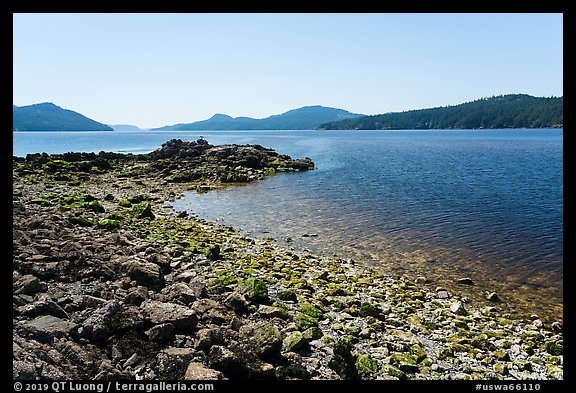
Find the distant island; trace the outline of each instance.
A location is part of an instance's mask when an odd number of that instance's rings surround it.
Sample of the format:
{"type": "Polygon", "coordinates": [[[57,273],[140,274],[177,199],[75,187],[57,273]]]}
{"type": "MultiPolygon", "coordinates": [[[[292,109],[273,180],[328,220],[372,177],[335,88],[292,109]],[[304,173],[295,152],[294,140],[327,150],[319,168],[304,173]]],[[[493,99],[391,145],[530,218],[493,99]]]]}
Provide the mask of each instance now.
{"type": "Polygon", "coordinates": [[[134,125],[126,124],[117,124],[115,125],[108,125],[115,131],[140,131],[143,130],[134,125]]]}
{"type": "Polygon", "coordinates": [[[13,106],[13,131],[113,131],[111,127],[88,118],[76,112],[62,108],[52,103],[47,102],[25,106],[13,106]]]}
{"type": "Polygon", "coordinates": [[[297,130],[316,129],[323,123],[346,119],[352,119],[365,116],[364,115],[352,113],[342,109],[327,107],[317,105],[303,107],[298,109],[294,109],[278,115],[274,115],[261,119],[256,119],[248,117],[238,117],[234,118],[223,114],[216,114],[209,119],[191,123],[179,124],[151,129],[155,131],[174,130],[281,130],[297,130]]]}
{"type": "Polygon", "coordinates": [[[434,129],[489,129],[512,128],[546,128],[563,126],[563,97],[536,97],[524,94],[510,94],[476,100],[458,105],[367,116],[328,122],[321,125],[317,129],[330,130],[353,130],[434,129]]]}

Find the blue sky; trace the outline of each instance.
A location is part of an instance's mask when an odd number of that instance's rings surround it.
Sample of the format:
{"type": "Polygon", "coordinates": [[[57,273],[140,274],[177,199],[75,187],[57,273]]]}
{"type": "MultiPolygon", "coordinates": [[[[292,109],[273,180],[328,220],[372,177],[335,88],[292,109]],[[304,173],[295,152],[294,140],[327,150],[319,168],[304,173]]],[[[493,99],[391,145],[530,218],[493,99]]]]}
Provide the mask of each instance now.
{"type": "Polygon", "coordinates": [[[260,118],[308,105],[324,105],[366,114],[374,114],[457,104],[483,97],[511,93],[523,93],[539,96],[563,96],[563,14],[541,14],[405,14],[317,13],[305,14],[45,14],[13,14],[13,104],[19,106],[42,102],[51,102],[107,124],[134,124],[140,127],[155,127],[206,119],[215,113],[260,118]]]}

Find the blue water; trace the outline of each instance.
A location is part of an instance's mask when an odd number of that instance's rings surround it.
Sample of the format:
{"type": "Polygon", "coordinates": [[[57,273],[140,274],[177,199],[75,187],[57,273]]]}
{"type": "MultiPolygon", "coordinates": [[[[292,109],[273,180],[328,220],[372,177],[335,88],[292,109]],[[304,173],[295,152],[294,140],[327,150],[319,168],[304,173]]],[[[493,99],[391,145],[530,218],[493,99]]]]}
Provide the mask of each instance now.
{"type": "Polygon", "coordinates": [[[255,235],[272,237],[289,246],[302,247],[325,254],[336,253],[405,273],[436,275],[440,281],[445,274],[475,276],[526,292],[540,291],[543,296],[561,301],[563,268],[563,130],[540,130],[364,131],[284,131],[186,132],[118,132],[14,133],[14,155],[23,155],[31,152],[100,151],[150,152],[169,138],[196,139],[201,135],[212,144],[231,143],[263,145],[294,157],[311,157],[318,168],[312,172],[273,176],[252,184],[201,194],[191,193],[171,204],[179,210],[186,209],[204,218],[240,228],[255,235]],[[286,244],[285,237],[294,239],[286,244]],[[318,236],[303,237],[306,233],[318,236]]]}

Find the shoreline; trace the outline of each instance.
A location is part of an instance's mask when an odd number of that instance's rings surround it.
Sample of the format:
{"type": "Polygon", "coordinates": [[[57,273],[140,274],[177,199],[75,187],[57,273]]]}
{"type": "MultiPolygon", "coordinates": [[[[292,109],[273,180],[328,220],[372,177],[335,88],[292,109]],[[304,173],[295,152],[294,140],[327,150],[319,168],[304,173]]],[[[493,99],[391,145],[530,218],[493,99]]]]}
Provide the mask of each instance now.
{"type": "Polygon", "coordinates": [[[35,166],[23,159],[14,160],[14,297],[13,306],[14,378],[68,378],[221,379],[563,379],[563,339],[561,322],[551,320],[515,318],[497,307],[480,305],[455,291],[430,288],[425,277],[395,277],[348,260],[317,256],[305,251],[289,250],[265,239],[247,237],[230,228],[167,211],[160,206],[190,190],[209,190],[221,184],[255,180],[279,171],[313,169],[311,160],[292,160],[262,148],[207,147],[171,141],[148,155],[45,155],[35,166]],[[44,360],[49,352],[54,363],[44,360]]]}

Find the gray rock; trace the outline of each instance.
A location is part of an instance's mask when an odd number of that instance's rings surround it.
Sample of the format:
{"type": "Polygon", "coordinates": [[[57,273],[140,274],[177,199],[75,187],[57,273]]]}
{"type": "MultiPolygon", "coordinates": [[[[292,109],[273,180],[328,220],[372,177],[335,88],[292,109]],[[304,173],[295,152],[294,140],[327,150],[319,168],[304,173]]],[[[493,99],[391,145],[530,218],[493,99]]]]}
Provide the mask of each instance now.
{"type": "Polygon", "coordinates": [[[207,288],[206,287],[205,283],[200,281],[191,281],[188,285],[192,292],[196,298],[204,298],[208,296],[207,288]]]}
{"type": "Polygon", "coordinates": [[[139,305],[146,318],[151,324],[156,325],[168,323],[173,324],[176,332],[183,331],[188,331],[193,329],[197,326],[198,319],[194,311],[187,307],[173,303],[166,303],[150,300],[148,300],[139,305]]]}
{"type": "Polygon", "coordinates": [[[241,292],[237,291],[234,291],[228,295],[224,300],[224,304],[230,308],[236,313],[240,315],[245,313],[248,309],[249,303],[241,292]]]}
{"type": "Polygon", "coordinates": [[[59,318],[63,318],[68,319],[69,317],[67,313],[57,304],[48,297],[45,297],[31,304],[24,306],[19,309],[21,315],[23,315],[31,317],[35,317],[41,315],[51,315],[59,318]]]}
{"type": "Polygon", "coordinates": [[[276,307],[264,305],[260,304],[258,310],[258,314],[262,317],[268,319],[275,318],[279,318],[284,319],[288,318],[288,314],[284,311],[276,307]]]}
{"type": "Polygon", "coordinates": [[[26,323],[25,325],[41,331],[49,332],[53,333],[70,334],[77,326],[75,323],[52,316],[48,315],[49,316],[40,316],[31,321],[26,323]]]}
{"type": "Polygon", "coordinates": [[[223,334],[221,330],[217,328],[204,328],[197,332],[194,344],[194,348],[197,350],[205,351],[209,349],[213,345],[224,345],[224,338],[223,334]]]}
{"type": "Polygon", "coordinates": [[[194,355],[194,350],[190,348],[182,348],[170,347],[161,351],[156,357],[154,364],[154,371],[159,379],[167,379],[176,380],[180,379],[184,376],[188,366],[194,355]]]}
{"type": "Polygon", "coordinates": [[[177,302],[186,305],[190,304],[196,300],[196,296],[192,290],[189,286],[183,283],[176,283],[172,285],[163,289],[161,292],[160,300],[167,302],[177,302]]]}
{"type": "Polygon", "coordinates": [[[161,288],[164,284],[164,277],[160,266],[154,263],[138,261],[133,259],[123,264],[123,267],[130,277],[141,285],[151,288],[161,288]]]}
{"type": "Polygon", "coordinates": [[[191,362],[188,366],[185,373],[184,378],[186,380],[225,380],[224,375],[219,371],[205,367],[202,363],[195,362],[191,362]]]}
{"type": "Polygon", "coordinates": [[[79,332],[80,336],[89,339],[87,340],[98,342],[106,339],[110,332],[110,327],[112,319],[116,313],[120,310],[120,305],[115,301],[110,301],[104,306],[96,311],[88,318],[83,322],[79,332]]]}
{"type": "Polygon", "coordinates": [[[46,292],[48,288],[47,284],[41,281],[36,277],[32,275],[28,274],[23,276],[14,283],[13,287],[16,289],[14,293],[17,294],[21,294],[32,295],[39,292],[46,292]]]}

